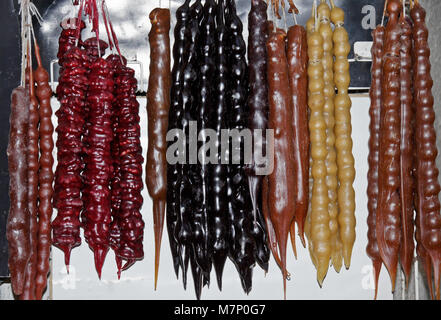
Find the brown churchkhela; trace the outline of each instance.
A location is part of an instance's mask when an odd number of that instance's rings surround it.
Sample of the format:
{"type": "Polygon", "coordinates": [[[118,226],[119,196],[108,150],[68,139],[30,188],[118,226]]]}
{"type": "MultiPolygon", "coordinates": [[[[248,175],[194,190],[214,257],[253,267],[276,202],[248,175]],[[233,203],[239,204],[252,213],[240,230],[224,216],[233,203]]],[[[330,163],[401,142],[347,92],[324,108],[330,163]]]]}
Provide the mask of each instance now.
{"type": "Polygon", "coordinates": [[[151,55],[149,85],[147,95],[148,129],[148,145],[146,171],[146,182],[149,194],[153,200],[153,210],[155,241],[155,289],[157,280],[159,263],[161,240],[165,213],[166,199],[167,170],[166,153],[167,144],[166,140],[166,136],[168,125],[168,114],[170,106],[170,93],[171,83],[170,60],[170,41],[169,37],[170,21],[170,10],[157,8],[150,13],[150,18],[152,26],[149,36],[151,55]]]}
{"type": "MultiPolygon", "coordinates": [[[[430,61],[430,51],[427,40],[428,32],[425,22],[426,13],[417,0],[415,0],[415,4],[411,11],[411,16],[414,23],[413,29],[414,51],[413,76],[414,88],[414,100],[416,111],[415,135],[417,156],[416,167],[416,182],[417,198],[416,205],[417,217],[416,221],[417,227],[417,239],[418,243],[417,252],[424,255],[420,257],[425,259],[426,269],[430,272],[433,267],[436,297],[440,299],[440,275],[441,253],[441,223],[439,195],[440,187],[438,180],[439,171],[436,166],[436,158],[438,153],[436,145],[436,134],[434,126],[435,113],[433,107],[434,99],[431,91],[433,83],[430,73],[431,66],[430,61]]],[[[429,285],[432,293],[432,284],[429,285]]]]}
{"type": "Polygon", "coordinates": [[[401,123],[400,124],[401,130],[400,134],[401,138],[400,149],[400,183],[401,217],[402,239],[399,255],[400,260],[406,279],[407,284],[409,281],[414,253],[414,227],[413,223],[414,203],[414,188],[413,173],[414,123],[412,85],[412,29],[410,23],[403,13],[399,21],[402,31],[401,35],[400,68],[401,123]]]}
{"type": "Polygon", "coordinates": [[[12,289],[14,294],[18,295],[22,294],[25,280],[25,270],[31,254],[29,215],[28,207],[27,150],[28,140],[27,135],[29,123],[29,115],[28,111],[30,102],[29,91],[25,88],[19,87],[13,90],[11,97],[10,130],[7,152],[10,182],[9,183],[9,190],[10,206],[7,224],[6,236],[8,241],[8,264],[11,277],[12,289]]]}
{"type": "MultiPolygon", "coordinates": [[[[295,175],[295,219],[298,229],[298,233],[301,239],[303,246],[305,246],[304,231],[304,225],[308,209],[309,191],[309,133],[308,128],[307,89],[308,84],[307,71],[307,67],[308,61],[306,31],[302,26],[296,25],[289,28],[288,33],[287,55],[289,70],[290,87],[293,106],[292,124],[293,132],[294,157],[295,175]]],[[[290,232],[293,248],[295,247],[295,225],[292,223],[290,232]]]]}
{"type": "Polygon", "coordinates": [[[29,261],[26,268],[24,289],[20,299],[27,300],[35,300],[35,282],[37,255],[38,218],[38,204],[37,200],[38,196],[38,178],[39,156],[39,148],[38,144],[39,138],[39,133],[38,129],[39,123],[39,115],[38,111],[39,107],[39,103],[36,97],[35,93],[34,72],[28,68],[26,79],[29,84],[30,97],[29,114],[28,141],[27,147],[28,159],[28,207],[30,226],[30,235],[31,253],[29,261]]]}
{"type": "Polygon", "coordinates": [[[292,101],[290,97],[289,86],[289,82],[288,65],[285,48],[286,33],[280,29],[270,34],[267,42],[268,64],[268,80],[269,88],[268,92],[269,102],[269,128],[274,129],[274,170],[268,177],[268,198],[267,202],[269,209],[269,215],[275,230],[282,267],[284,287],[284,293],[286,298],[286,246],[291,225],[294,219],[295,211],[295,196],[294,192],[295,178],[293,138],[292,117],[292,101]]]}
{"type": "Polygon", "coordinates": [[[351,48],[349,43],[348,34],[344,27],[344,11],[334,5],[334,1],[330,0],[332,8],[331,13],[331,19],[335,26],[333,35],[335,63],[334,64],[334,81],[337,88],[337,94],[334,99],[335,115],[335,127],[334,131],[336,138],[337,163],[339,184],[338,189],[338,198],[339,212],[338,217],[344,262],[346,268],[349,268],[351,259],[352,251],[355,240],[355,227],[356,223],[355,214],[355,192],[353,186],[355,177],[354,158],[352,154],[351,123],[351,116],[350,109],[352,104],[348,92],[350,80],[348,55],[351,48]]]}
{"type": "MultiPolygon", "coordinates": [[[[277,250],[277,240],[276,235],[273,224],[272,224],[269,212],[268,201],[268,176],[264,176],[262,183],[262,213],[266,223],[267,232],[269,247],[278,266],[282,269],[282,266],[279,254],[277,250]]],[[[266,21],[266,39],[268,39],[269,35],[274,31],[274,25],[272,21],[266,21]]],[[[267,67],[265,70],[267,77],[267,67]]],[[[265,42],[265,48],[266,46],[266,40],[265,42]]]]}
{"type": "Polygon", "coordinates": [[[400,222],[401,208],[399,188],[400,188],[400,47],[401,28],[398,22],[398,18],[401,8],[400,2],[396,0],[390,0],[387,7],[389,19],[386,29],[384,52],[382,84],[382,96],[383,104],[381,112],[380,146],[379,169],[379,200],[376,218],[376,231],[379,250],[384,264],[388,270],[392,281],[392,289],[394,290],[401,236],[401,226],[400,222]]]}
{"type": "Polygon", "coordinates": [[[51,234],[52,201],[53,189],[52,185],[54,176],[53,167],[54,160],[52,154],[54,143],[52,135],[54,130],[51,118],[52,114],[51,101],[52,91],[49,85],[49,77],[48,73],[42,66],[39,49],[37,44],[35,44],[35,50],[38,66],[34,74],[35,80],[37,85],[36,94],[40,104],[39,112],[40,124],[39,128],[40,148],[39,173],[39,193],[38,216],[38,238],[37,243],[38,249],[35,284],[36,299],[41,299],[44,291],[47,285],[47,278],[50,266],[49,263],[50,256],[51,234]]]}
{"type": "Polygon", "coordinates": [[[379,164],[380,142],[380,114],[382,106],[382,74],[383,50],[385,31],[384,26],[378,26],[372,33],[373,39],[372,56],[370,99],[371,102],[369,111],[370,119],[370,123],[369,154],[368,158],[369,168],[367,177],[368,181],[367,193],[368,197],[368,217],[367,221],[368,227],[368,244],[366,248],[366,252],[372,261],[374,270],[375,288],[375,297],[376,299],[378,288],[378,281],[382,263],[377,241],[376,230],[376,218],[378,205],[379,185],[379,164]]]}

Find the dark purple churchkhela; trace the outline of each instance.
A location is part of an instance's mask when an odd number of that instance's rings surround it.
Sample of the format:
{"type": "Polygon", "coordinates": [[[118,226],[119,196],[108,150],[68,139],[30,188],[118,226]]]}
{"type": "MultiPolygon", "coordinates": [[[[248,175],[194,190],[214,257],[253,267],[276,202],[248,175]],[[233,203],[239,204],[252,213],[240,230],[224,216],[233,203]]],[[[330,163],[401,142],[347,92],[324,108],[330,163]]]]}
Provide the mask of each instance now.
{"type": "MultiPolygon", "coordinates": [[[[262,130],[262,140],[253,141],[255,145],[260,144],[262,151],[266,150],[266,133],[268,118],[268,99],[267,76],[267,54],[266,50],[267,30],[267,6],[265,2],[261,0],[253,0],[251,3],[251,9],[248,18],[249,39],[248,37],[249,85],[248,107],[249,111],[248,126],[250,130],[258,129],[262,130]]],[[[263,175],[256,175],[256,164],[254,162],[246,169],[255,219],[254,223],[253,232],[256,244],[255,258],[259,265],[266,271],[268,270],[268,264],[270,256],[270,251],[268,245],[266,225],[264,221],[262,210],[262,185],[263,175]]]]}
{"type": "Polygon", "coordinates": [[[209,226],[208,230],[211,235],[209,244],[214,268],[216,272],[218,286],[221,291],[222,287],[222,276],[223,270],[228,254],[228,245],[229,241],[228,236],[229,227],[228,214],[228,186],[227,182],[228,174],[228,166],[221,163],[221,150],[220,146],[221,130],[227,128],[227,106],[228,98],[230,94],[227,81],[228,81],[227,40],[225,21],[224,0],[219,0],[216,15],[216,21],[217,25],[215,33],[215,62],[216,68],[214,81],[215,89],[213,93],[214,99],[214,111],[210,112],[208,121],[209,127],[217,132],[217,140],[218,164],[212,164],[208,165],[208,190],[209,226]]]}
{"type": "MultiPolygon", "coordinates": [[[[230,164],[228,179],[230,191],[229,192],[229,221],[231,242],[229,248],[229,255],[238,270],[244,292],[249,293],[252,287],[252,272],[255,265],[256,240],[253,235],[254,221],[253,208],[249,189],[248,180],[245,171],[244,159],[241,157],[240,164],[230,164]]],[[[230,68],[229,84],[230,98],[228,102],[228,125],[230,129],[236,129],[240,131],[248,126],[248,107],[247,103],[248,93],[248,69],[246,61],[246,45],[242,36],[243,26],[241,21],[237,14],[234,0],[226,0],[225,19],[227,29],[228,59],[228,65],[230,68]]],[[[233,143],[231,150],[232,154],[239,152],[241,150],[233,150],[235,144],[243,149],[244,143],[240,140],[233,143]]]]}
{"type": "MultiPolygon", "coordinates": [[[[190,39],[191,35],[189,15],[190,11],[190,0],[186,0],[183,5],[178,8],[176,12],[176,25],[174,31],[175,40],[172,51],[174,63],[172,70],[171,102],[168,123],[168,131],[175,129],[183,129],[184,111],[184,99],[188,101],[188,96],[184,97],[183,90],[184,71],[188,63],[189,51],[191,43],[190,39]]],[[[178,163],[174,164],[167,163],[167,196],[166,219],[167,228],[175,273],[178,277],[180,267],[183,272],[184,288],[186,285],[186,275],[188,263],[184,268],[184,253],[188,255],[189,250],[188,239],[190,233],[188,229],[188,224],[182,225],[182,219],[177,220],[181,212],[181,204],[180,189],[183,183],[182,168],[184,166],[178,163]],[[178,241],[177,236],[182,237],[182,241],[178,241]]],[[[175,156],[179,156],[179,150],[176,150],[175,156]]],[[[168,147],[174,142],[170,140],[168,147]]]]}

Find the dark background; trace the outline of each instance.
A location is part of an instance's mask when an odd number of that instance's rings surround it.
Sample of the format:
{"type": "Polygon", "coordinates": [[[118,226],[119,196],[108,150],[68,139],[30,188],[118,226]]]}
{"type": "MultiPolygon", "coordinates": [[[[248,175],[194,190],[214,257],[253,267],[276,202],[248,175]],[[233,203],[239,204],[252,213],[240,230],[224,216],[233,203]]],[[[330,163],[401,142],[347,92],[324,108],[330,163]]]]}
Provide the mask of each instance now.
{"type": "MultiPolygon", "coordinates": [[[[9,181],[6,151],[8,141],[9,127],[10,93],[13,89],[19,85],[20,79],[20,57],[19,18],[18,13],[19,9],[18,0],[0,0],[0,19],[1,23],[0,40],[0,106],[0,227],[0,280],[8,275],[7,260],[6,221],[9,207],[8,186],[9,181]]],[[[361,8],[367,4],[375,5],[377,13],[377,23],[380,23],[384,0],[336,0],[336,5],[343,7],[346,14],[346,25],[351,43],[355,41],[371,41],[371,30],[365,30],[361,28],[361,8]]],[[[370,81],[370,63],[362,62],[351,63],[351,87],[369,87],[370,81]]],[[[45,67],[48,71],[50,59],[56,57],[57,39],[41,39],[38,23],[34,20],[34,26],[44,62],[45,67]]],[[[52,15],[60,8],[56,8],[64,1],[56,0],[34,0],[33,2],[37,7],[44,18],[52,15]]],[[[309,17],[312,0],[299,0],[295,1],[302,13],[298,18],[299,24],[304,24],[309,17]]],[[[238,0],[238,8],[244,7],[249,2],[238,0]]],[[[135,41],[141,43],[145,42],[145,38],[135,39],[135,41]]],[[[59,30],[52,30],[52,34],[59,34],[59,30]]],[[[126,16],[124,22],[130,20],[126,16]]],[[[288,16],[288,22],[293,20],[288,16]]],[[[173,1],[174,5],[180,1],[173,1]]],[[[279,28],[283,23],[279,22],[279,28]]],[[[147,29],[143,35],[147,35],[147,29]]],[[[60,16],[60,21],[64,18],[60,16]]],[[[147,20],[147,11],[145,15],[147,20]]]]}

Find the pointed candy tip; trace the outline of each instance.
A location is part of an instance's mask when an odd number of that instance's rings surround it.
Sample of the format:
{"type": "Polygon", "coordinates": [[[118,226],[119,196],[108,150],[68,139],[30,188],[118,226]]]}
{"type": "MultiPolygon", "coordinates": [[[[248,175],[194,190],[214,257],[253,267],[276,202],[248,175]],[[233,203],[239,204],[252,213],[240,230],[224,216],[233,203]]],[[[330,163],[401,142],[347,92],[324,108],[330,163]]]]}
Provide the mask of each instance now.
{"type": "Polygon", "coordinates": [[[222,280],[223,272],[226,260],[226,255],[220,254],[219,255],[215,255],[213,256],[214,258],[213,263],[215,271],[218,287],[221,292],[222,290],[222,280]]]}
{"type": "Polygon", "coordinates": [[[393,270],[390,274],[391,278],[392,292],[392,293],[395,292],[396,278],[396,271],[394,272],[393,270]]]}
{"type": "Polygon", "coordinates": [[[94,249],[94,255],[95,267],[98,274],[99,279],[101,279],[102,269],[108,250],[109,250],[108,247],[98,247],[94,249]]]}
{"type": "Polygon", "coordinates": [[[155,269],[154,282],[154,288],[155,292],[157,290],[158,276],[158,267],[159,266],[155,265],[155,269]]]}
{"type": "Polygon", "coordinates": [[[117,267],[117,273],[118,279],[119,281],[121,277],[122,265],[122,259],[118,256],[115,254],[115,259],[117,267]]]}
{"type": "Polygon", "coordinates": [[[350,266],[350,261],[348,261],[344,260],[344,265],[346,270],[349,270],[350,266]]]}
{"type": "Polygon", "coordinates": [[[336,273],[340,273],[342,266],[343,265],[334,264],[333,267],[336,272],[336,273]]]}
{"type": "Polygon", "coordinates": [[[251,291],[252,287],[252,269],[250,268],[246,268],[242,270],[239,270],[239,274],[243,290],[247,294],[251,291]]]}
{"type": "Polygon", "coordinates": [[[299,231],[299,235],[301,242],[301,243],[304,249],[305,247],[306,249],[306,242],[303,232],[301,235],[299,231]]]}
{"type": "Polygon", "coordinates": [[[441,267],[439,262],[435,260],[434,262],[433,260],[433,270],[434,270],[433,274],[436,297],[436,300],[440,300],[441,293],[440,292],[440,283],[441,273],[440,267],[441,267]]]}
{"type": "Polygon", "coordinates": [[[326,277],[328,269],[328,267],[324,268],[321,268],[317,270],[317,280],[320,287],[321,288],[322,288],[324,280],[326,277]]]}
{"type": "Polygon", "coordinates": [[[340,273],[342,267],[342,263],[341,259],[338,258],[338,257],[334,257],[336,258],[332,259],[332,265],[334,269],[337,272],[335,273],[340,273]]]}
{"type": "Polygon", "coordinates": [[[136,260],[134,259],[128,259],[124,265],[123,264],[122,271],[125,271],[135,264],[136,260]]]}
{"type": "Polygon", "coordinates": [[[69,273],[70,258],[71,254],[72,246],[64,246],[59,248],[64,252],[64,259],[68,275],[69,273]]]}
{"type": "Polygon", "coordinates": [[[374,300],[377,300],[378,290],[378,285],[379,277],[382,265],[382,261],[380,260],[375,260],[373,261],[374,275],[374,279],[375,289],[374,300]]]}

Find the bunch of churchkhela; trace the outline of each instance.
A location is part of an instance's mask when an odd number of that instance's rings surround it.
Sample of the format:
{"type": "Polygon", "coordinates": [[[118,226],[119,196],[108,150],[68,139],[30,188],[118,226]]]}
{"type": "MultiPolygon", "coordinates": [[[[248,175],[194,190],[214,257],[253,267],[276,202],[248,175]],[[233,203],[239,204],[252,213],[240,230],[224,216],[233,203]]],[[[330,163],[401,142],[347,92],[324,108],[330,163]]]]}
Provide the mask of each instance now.
{"type": "Polygon", "coordinates": [[[143,202],[141,191],[143,187],[142,172],[143,156],[140,142],[139,105],[136,99],[137,82],[133,70],[126,65],[127,61],[120,52],[116,36],[104,0],[98,8],[96,0],[82,0],[79,4],[78,17],[62,23],[58,55],[60,67],[59,83],[56,92],[61,108],[55,113],[58,119],[56,147],[58,164],[55,172],[54,205],[58,212],[52,224],[53,234],[52,243],[64,252],[66,267],[70,262],[70,251],[81,244],[80,228],[83,227],[85,240],[94,253],[95,266],[99,277],[109,248],[114,249],[118,271],[118,275],[144,256],[143,249],[143,236],[144,224],[140,211],[143,202]],[[89,17],[95,37],[82,41],[81,31],[86,24],[81,20],[83,13],[89,17]],[[99,38],[99,21],[102,16],[108,37],[108,44],[99,38]],[[116,48],[117,53],[110,54],[104,59],[105,51],[109,46],[113,52],[116,48]]]}
{"type": "Polygon", "coordinates": [[[40,50],[34,35],[32,20],[33,13],[41,23],[41,17],[32,2],[23,0],[20,5],[22,43],[22,62],[21,85],[12,91],[11,102],[9,141],[7,151],[10,181],[9,186],[10,207],[6,227],[6,235],[8,242],[8,263],[13,293],[19,300],[41,300],[46,289],[50,265],[51,227],[53,183],[53,161],[52,152],[54,144],[52,137],[54,128],[51,119],[52,111],[50,99],[52,95],[52,91],[49,85],[49,76],[47,71],[43,68],[40,50]],[[37,62],[35,71],[32,64],[33,52],[37,62]]]}
{"type": "MultiPolygon", "coordinates": [[[[167,9],[155,8],[150,15],[152,26],[149,36],[151,51],[150,74],[147,106],[149,118],[149,147],[147,159],[147,184],[153,201],[156,247],[156,270],[159,262],[159,247],[165,215],[176,275],[181,269],[183,282],[186,288],[188,269],[190,265],[195,287],[196,295],[200,299],[202,287],[210,283],[210,273],[214,265],[218,286],[222,289],[222,274],[227,258],[231,259],[237,268],[244,291],[248,293],[251,289],[253,268],[257,263],[267,272],[270,253],[262,210],[254,211],[243,155],[237,163],[222,164],[220,148],[221,129],[236,129],[240,131],[248,127],[249,119],[248,89],[249,75],[246,59],[246,45],[242,35],[243,27],[236,11],[235,0],[206,0],[204,4],[199,0],[192,2],[188,0],[176,11],[175,43],[173,49],[174,66],[170,71],[170,52],[168,34],[170,26],[170,13],[167,9]],[[187,133],[192,123],[196,123],[198,130],[213,129],[215,133],[217,163],[203,161],[207,154],[202,154],[202,161],[193,164],[181,162],[173,164],[166,162],[165,133],[167,129],[180,129],[187,133]]],[[[189,141],[184,138],[182,147],[175,150],[175,155],[188,154],[189,141]]],[[[243,150],[243,142],[239,138],[231,144],[243,150]]],[[[230,161],[235,150],[229,149],[230,161]]],[[[175,141],[168,141],[168,146],[172,146],[175,141]]],[[[198,148],[205,142],[198,142],[198,148]]]]}
{"type": "MultiPolygon", "coordinates": [[[[317,269],[317,276],[320,286],[331,262],[339,273],[343,259],[348,269],[355,237],[354,160],[352,153],[348,55],[350,48],[344,24],[344,12],[331,1],[331,7],[323,0],[318,7],[314,4],[312,17],[306,29],[296,23],[287,30],[276,27],[281,4],[286,22],[285,2],[272,1],[270,6],[263,0],[252,0],[249,14],[248,65],[242,24],[237,14],[234,0],[187,1],[176,12],[175,42],[172,51],[168,42],[169,10],[157,8],[150,15],[152,26],[150,34],[151,55],[148,97],[149,129],[149,147],[147,163],[147,184],[153,201],[156,247],[156,271],[159,263],[160,240],[165,217],[176,276],[181,269],[184,288],[187,283],[187,272],[190,265],[197,298],[201,296],[202,286],[209,285],[212,266],[215,271],[218,285],[221,290],[223,269],[228,257],[235,264],[245,293],[251,291],[253,267],[258,263],[266,272],[271,251],[282,272],[286,291],[286,280],[290,275],[287,269],[287,245],[289,235],[295,255],[296,228],[304,246],[306,233],[312,260],[317,269]],[[227,153],[227,165],[221,151],[222,129],[241,131],[247,128],[251,130],[255,139],[254,148],[267,151],[266,129],[273,129],[274,162],[272,171],[262,174],[261,165],[253,156],[250,163],[246,162],[244,137],[231,135],[232,140],[227,153]],[[191,137],[194,123],[197,130],[214,129],[215,136],[202,135],[195,147],[186,137],[191,137]],[[215,148],[208,154],[204,144],[208,139],[216,141],[215,148]],[[174,162],[166,162],[166,144],[173,152],[174,162]],[[197,161],[188,163],[195,149],[202,150],[197,161]],[[269,8],[275,21],[267,20],[269,8]],[[239,151],[239,162],[231,161],[239,151]],[[170,71],[170,54],[175,63],[170,71]],[[171,136],[166,139],[166,127],[171,136]],[[255,135],[259,129],[264,135],[255,135]],[[212,152],[217,157],[213,163],[212,152]]],[[[289,1],[288,13],[299,14],[293,1],[289,1]]]]}
{"type": "Polygon", "coordinates": [[[367,252],[373,263],[376,287],[376,295],[380,271],[383,263],[389,273],[394,291],[397,269],[401,266],[408,285],[411,275],[411,269],[414,261],[415,249],[414,238],[416,242],[416,254],[426,272],[431,298],[440,299],[441,235],[441,223],[439,195],[440,189],[436,164],[437,150],[434,123],[435,115],[433,105],[434,99],[431,91],[433,83],[430,73],[430,50],[428,44],[428,30],[425,24],[426,12],[417,0],[410,2],[410,10],[407,10],[405,1],[395,0],[387,0],[385,6],[388,19],[386,26],[380,25],[373,31],[372,68],[370,123],[368,191],[369,227],[367,252]]]}

